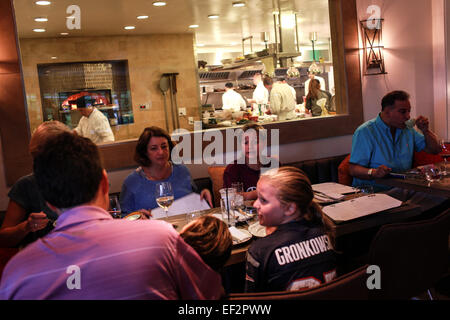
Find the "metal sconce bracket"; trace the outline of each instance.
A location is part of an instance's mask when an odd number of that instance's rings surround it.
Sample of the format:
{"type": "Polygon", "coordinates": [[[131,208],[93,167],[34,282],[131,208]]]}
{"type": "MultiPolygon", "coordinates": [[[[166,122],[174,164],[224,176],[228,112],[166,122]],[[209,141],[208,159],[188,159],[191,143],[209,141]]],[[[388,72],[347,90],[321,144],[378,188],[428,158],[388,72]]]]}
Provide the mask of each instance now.
{"type": "Polygon", "coordinates": [[[360,21],[361,27],[363,40],[364,58],[364,75],[369,75],[386,74],[385,67],[383,52],[384,47],[382,44],[382,23],[385,19],[371,19],[360,21]]]}

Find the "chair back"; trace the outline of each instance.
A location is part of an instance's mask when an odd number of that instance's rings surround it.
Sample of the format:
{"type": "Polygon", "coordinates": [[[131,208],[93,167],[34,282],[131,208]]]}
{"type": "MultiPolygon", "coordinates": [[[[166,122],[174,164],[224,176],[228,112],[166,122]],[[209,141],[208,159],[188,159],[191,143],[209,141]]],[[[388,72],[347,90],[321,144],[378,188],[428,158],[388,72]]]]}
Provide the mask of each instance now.
{"type": "Polygon", "coordinates": [[[213,202],[215,207],[220,207],[220,195],[219,190],[224,187],[223,186],[223,175],[226,167],[224,166],[216,166],[212,167],[208,167],[208,173],[212,181],[213,197],[213,202]]]}
{"type": "Polygon", "coordinates": [[[367,274],[366,272],[368,265],[365,265],[330,282],[325,283],[317,287],[304,290],[296,291],[269,292],[253,293],[236,293],[232,294],[227,298],[230,300],[368,300],[368,290],[366,284],[367,274]]]}
{"type": "Polygon", "coordinates": [[[381,228],[373,239],[369,252],[368,264],[379,266],[381,277],[381,290],[370,290],[370,298],[377,299],[408,299],[418,295],[433,287],[447,270],[449,261],[449,241],[450,219],[450,208],[436,217],[430,219],[419,221],[386,225],[381,228]]]}
{"type": "Polygon", "coordinates": [[[351,186],[353,181],[353,177],[350,174],[349,167],[350,155],[351,157],[350,153],[340,164],[338,168],[338,183],[346,185],[351,186]]]}

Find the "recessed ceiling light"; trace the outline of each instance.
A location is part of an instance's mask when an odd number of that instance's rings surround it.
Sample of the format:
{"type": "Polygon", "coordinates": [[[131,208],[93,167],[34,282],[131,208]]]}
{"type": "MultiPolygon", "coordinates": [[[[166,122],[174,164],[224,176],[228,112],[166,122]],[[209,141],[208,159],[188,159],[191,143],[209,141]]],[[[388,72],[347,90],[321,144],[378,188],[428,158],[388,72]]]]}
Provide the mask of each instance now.
{"type": "Polygon", "coordinates": [[[36,1],[35,3],[38,5],[44,6],[49,5],[52,3],[49,1],[36,1]]]}
{"type": "Polygon", "coordinates": [[[56,56],[52,56],[51,59],[54,60],[58,58],[56,56]]]}
{"type": "Polygon", "coordinates": [[[33,29],[34,32],[44,32],[47,30],[45,29],[33,29]]]}
{"type": "Polygon", "coordinates": [[[204,44],[198,44],[195,46],[199,47],[203,47],[206,45],[204,44]]]}
{"type": "Polygon", "coordinates": [[[219,17],[219,15],[215,14],[211,14],[213,15],[208,15],[208,18],[213,19],[218,19],[219,17]]]}
{"type": "Polygon", "coordinates": [[[200,26],[198,25],[193,24],[195,25],[190,25],[189,28],[197,28],[200,26]]]}
{"type": "Polygon", "coordinates": [[[62,33],[59,34],[62,35],[64,36],[70,34],[66,32],[62,32],[62,33]]]}
{"type": "Polygon", "coordinates": [[[146,15],[139,15],[141,16],[136,16],[138,17],[136,18],[140,20],[147,19],[150,17],[146,15]]]}
{"type": "Polygon", "coordinates": [[[155,1],[157,2],[153,2],[153,6],[165,6],[166,4],[166,2],[160,1],[155,1]]]}
{"type": "Polygon", "coordinates": [[[128,30],[132,30],[135,29],[135,26],[125,26],[124,29],[128,30]]]}
{"type": "Polygon", "coordinates": [[[245,2],[239,1],[237,2],[233,2],[232,5],[234,7],[243,7],[245,6],[245,2]]]}
{"type": "Polygon", "coordinates": [[[34,21],[39,22],[47,22],[48,20],[47,18],[43,17],[38,17],[34,19],[34,21]]]}
{"type": "Polygon", "coordinates": [[[233,42],[229,44],[232,46],[234,46],[238,44],[237,42],[233,42]]]}

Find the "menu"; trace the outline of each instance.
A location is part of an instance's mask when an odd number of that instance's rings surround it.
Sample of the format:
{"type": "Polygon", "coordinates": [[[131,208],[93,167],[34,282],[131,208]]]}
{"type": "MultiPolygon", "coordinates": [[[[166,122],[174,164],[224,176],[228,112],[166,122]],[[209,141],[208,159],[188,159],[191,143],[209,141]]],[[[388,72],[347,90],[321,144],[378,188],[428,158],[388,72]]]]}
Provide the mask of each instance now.
{"type": "Polygon", "coordinates": [[[370,195],[361,197],[324,207],[323,210],[326,215],[336,222],[342,222],[351,220],[400,206],[402,202],[385,194],[372,194],[370,195]]]}

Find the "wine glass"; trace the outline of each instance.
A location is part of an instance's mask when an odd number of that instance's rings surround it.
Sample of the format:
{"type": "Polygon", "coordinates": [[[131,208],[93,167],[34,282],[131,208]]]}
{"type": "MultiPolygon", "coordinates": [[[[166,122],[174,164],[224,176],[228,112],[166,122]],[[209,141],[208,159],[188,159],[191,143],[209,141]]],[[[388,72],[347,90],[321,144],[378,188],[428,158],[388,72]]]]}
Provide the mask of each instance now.
{"type": "Polygon", "coordinates": [[[424,168],[424,172],[426,179],[428,182],[428,187],[433,182],[439,181],[442,178],[441,173],[439,168],[430,165],[424,168]]]}
{"type": "Polygon", "coordinates": [[[157,204],[162,208],[163,208],[167,217],[168,217],[168,209],[173,202],[174,200],[174,196],[171,184],[170,182],[161,182],[156,184],[155,195],[157,204]]]}
{"type": "Polygon", "coordinates": [[[109,196],[109,211],[108,211],[113,218],[116,219],[120,219],[121,217],[121,209],[119,200],[117,196],[118,195],[113,195],[109,196]]]}
{"type": "Polygon", "coordinates": [[[447,175],[447,165],[448,159],[450,156],[450,147],[448,147],[445,141],[443,139],[439,141],[439,142],[441,149],[441,151],[440,156],[444,159],[444,163],[442,173],[444,176],[447,175]]]}

